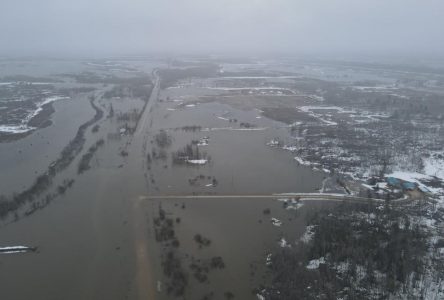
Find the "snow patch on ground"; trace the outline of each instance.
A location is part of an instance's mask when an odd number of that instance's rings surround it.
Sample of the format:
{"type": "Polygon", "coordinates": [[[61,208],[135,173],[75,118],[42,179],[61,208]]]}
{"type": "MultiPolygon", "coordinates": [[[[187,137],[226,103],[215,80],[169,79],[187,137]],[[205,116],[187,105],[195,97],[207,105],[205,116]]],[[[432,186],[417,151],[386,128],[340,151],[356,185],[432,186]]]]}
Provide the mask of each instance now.
{"type": "Polygon", "coordinates": [[[313,238],[315,233],[314,231],[315,227],[314,225],[311,225],[306,227],[306,230],[300,239],[301,242],[305,243],[309,243],[312,239],[313,238]]]}
{"type": "Polygon", "coordinates": [[[272,253],[268,253],[270,254],[267,254],[266,259],[266,266],[270,266],[272,263],[272,253]]]}
{"type": "Polygon", "coordinates": [[[273,147],[277,147],[281,144],[280,143],[278,140],[274,139],[271,140],[267,143],[265,144],[268,146],[273,147]]]}
{"type": "MultiPolygon", "coordinates": [[[[437,158],[433,153],[429,158],[423,158],[424,168],[425,175],[426,174],[431,176],[435,176],[441,179],[444,179],[444,159],[437,158]]],[[[439,153],[441,157],[444,154],[440,153],[439,153]]]]}
{"type": "Polygon", "coordinates": [[[30,127],[25,125],[13,126],[15,125],[0,125],[0,132],[9,133],[24,133],[29,131],[35,129],[34,127],[30,127]]]}
{"type": "Polygon", "coordinates": [[[287,247],[291,247],[291,245],[287,242],[285,238],[281,238],[279,242],[279,246],[283,248],[287,247]]]}
{"type": "Polygon", "coordinates": [[[295,160],[301,165],[306,166],[310,166],[314,164],[312,163],[311,163],[308,161],[301,159],[303,158],[298,157],[294,157],[295,160]]]}
{"type": "Polygon", "coordinates": [[[280,198],[276,200],[279,201],[284,202],[284,205],[286,209],[292,209],[297,210],[304,206],[303,202],[295,200],[294,198],[280,198]]]}
{"type": "Polygon", "coordinates": [[[288,150],[287,151],[293,152],[297,151],[298,148],[296,146],[285,145],[281,148],[284,150],[288,150]]]}
{"type": "Polygon", "coordinates": [[[214,127],[212,128],[204,128],[201,130],[202,132],[215,131],[227,130],[230,131],[263,131],[269,129],[266,127],[248,128],[242,128],[224,127],[214,127]]]}
{"type": "Polygon", "coordinates": [[[202,138],[198,141],[197,146],[208,146],[209,144],[209,136],[208,138],[207,136],[202,138]]]}
{"type": "Polygon", "coordinates": [[[325,259],[326,258],[322,257],[318,259],[316,259],[309,261],[308,266],[307,264],[306,268],[311,270],[318,269],[320,264],[324,264],[325,263],[325,259]]]}
{"type": "Polygon", "coordinates": [[[20,125],[0,125],[0,132],[11,133],[24,133],[35,129],[37,128],[33,127],[27,125],[30,120],[41,112],[43,108],[42,107],[47,104],[60,100],[65,99],[69,99],[69,97],[55,96],[52,96],[48,97],[44,100],[38,103],[37,104],[37,109],[30,113],[22,120],[20,125]]]}
{"type": "Polygon", "coordinates": [[[275,227],[280,227],[282,225],[282,221],[278,220],[280,219],[275,218],[271,218],[271,221],[272,225],[277,226],[275,227]]]}
{"type": "Polygon", "coordinates": [[[400,179],[405,181],[414,182],[419,182],[420,179],[431,179],[431,177],[427,175],[416,172],[404,171],[395,171],[392,173],[387,175],[386,177],[392,177],[400,179]]]}
{"type": "Polygon", "coordinates": [[[204,165],[209,161],[205,159],[198,159],[196,160],[186,160],[187,163],[198,165],[204,165]]]}

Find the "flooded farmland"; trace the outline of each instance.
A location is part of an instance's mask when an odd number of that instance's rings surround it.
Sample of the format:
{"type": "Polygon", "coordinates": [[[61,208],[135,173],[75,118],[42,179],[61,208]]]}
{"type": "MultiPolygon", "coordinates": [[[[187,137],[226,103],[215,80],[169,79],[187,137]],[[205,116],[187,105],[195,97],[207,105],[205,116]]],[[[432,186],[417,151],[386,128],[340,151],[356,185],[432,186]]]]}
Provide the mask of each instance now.
{"type": "MultiPolygon", "coordinates": [[[[395,166],[399,161],[384,162],[381,147],[389,136],[398,148],[403,139],[387,129],[386,121],[401,127],[402,122],[368,103],[390,94],[393,99],[414,97],[415,92],[402,86],[394,87],[391,76],[366,70],[324,66],[324,73],[289,62],[282,63],[270,62],[243,64],[193,62],[192,67],[168,68],[162,59],[121,60],[102,60],[73,62],[49,66],[47,61],[25,65],[30,74],[52,79],[50,91],[65,98],[48,103],[51,109],[42,110],[30,105],[45,126],[27,126],[27,133],[4,131],[0,147],[0,274],[1,296],[10,299],[261,299],[271,292],[281,252],[303,249],[314,233],[309,230],[317,212],[344,202],[381,203],[386,198],[402,201],[422,198],[420,191],[393,191],[381,182],[369,182],[379,169],[367,166],[383,164],[387,168],[395,166]],[[381,82],[365,85],[354,80],[372,80],[379,77],[381,82]],[[361,140],[373,138],[374,144],[363,149],[361,140]],[[33,250],[9,253],[8,249],[15,246],[33,250]],[[386,130],[387,137],[371,134],[377,130],[386,130]]],[[[35,96],[20,92],[20,87],[31,87],[35,78],[19,76],[19,71],[11,67],[8,85],[13,85],[26,104],[32,102],[35,96]]],[[[439,185],[438,181],[423,181],[417,185],[439,185]]],[[[310,250],[302,262],[311,268],[310,259],[310,250]]],[[[431,134],[426,145],[433,149],[431,134]]],[[[36,89],[36,93],[48,91],[36,89]]]]}
{"type": "MultiPolygon", "coordinates": [[[[38,248],[35,253],[1,255],[0,280],[2,284],[2,296],[12,299],[140,299],[146,296],[164,299],[175,296],[168,291],[168,276],[164,273],[162,261],[168,253],[164,244],[156,240],[155,219],[160,207],[175,218],[177,235],[182,263],[190,280],[185,292],[191,299],[224,290],[213,297],[222,298],[232,295],[255,299],[254,291],[263,280],[264,260],[268,248],[277,245],[284,231],[295,241],[304,230],[303,220],[283,209],[282,203],[272,199],[237,198],[168,200],[145,198],[154,195],[248,195],[314,191],[319,188],[323,174],[297,164],[289,153],[278,153],[266,145],[275,136],[286,136],[286,125],[260,116],[259,110],[242,110],[220,103],[185,103],[179,99],[200,94],[192,89],[168,90],[155,87],[151,94],[136,94],[135,85],[122,78],[134,78],[141,75],[124,75],[115,71],[96,70],[96,74],[111,72],[116,79],[110,80],[99,75],[84,75],[82,68],[91,68],[91,64],[57,73],[34,72],[40,75],[56,77],[55,90],[75,85],[66,99],[53,103],[54,111],[50,116],[51,125],[1,144],[2,157],[1,188],[4,204],[16,200],[21,204],[5,210],[0,235],[1,246],[28,245],[38,248]],[[214,260],[217,270],[208,275],[211,280],[196,279],[189,267],[219,256],[222,261],[214,260]],[[196,160],[203,163],[179,162],[174,156],[188,145],[201,151],[196,160]],[[211,240],[212,246],[198,247],[194,239],[197,233],[211,240]],[[156,138],[161,131],[166,134],[169,143],[161,146],[156,138]],[[274,226],[271,218],[282,219],[282,227],[274,226]],[[46,181],[34,181],[43,174],[46,181]],[[238,252],[233,252],[233,245],[238,245],[238,252]],[[29,188],[36,192],[28,197],[29,188]],[[203,226],[211,220],[211,226],[203,226]]],[[[203,95],[216,95],[220,93],[206,90],[203,95]]],[[[156,75],[150,74],[154,84],[156,75]]],[[[149,73],[155,70],[145,66],[149,73]]],[[[139,86],[149,85],[149,81],[139,86]]]]}
{"type": "Polygon", "coordinates": [[[433,300],[444,299],[444,76],[443,1],[370,1],[338,0],[324,1],[206,0],[168,1],[135,0],[19,1],[1,1],[0,22],[0,300],[433,300]]]}

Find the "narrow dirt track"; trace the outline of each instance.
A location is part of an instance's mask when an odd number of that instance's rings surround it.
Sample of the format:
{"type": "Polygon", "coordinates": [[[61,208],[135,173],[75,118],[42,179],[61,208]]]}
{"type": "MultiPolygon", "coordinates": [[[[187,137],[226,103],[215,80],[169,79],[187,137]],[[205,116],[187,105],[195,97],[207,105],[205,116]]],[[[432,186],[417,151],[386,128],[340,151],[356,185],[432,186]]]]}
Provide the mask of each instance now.
{"type": "MultiPolygon", "coordinates": [[[[351,202],[366,203],[369,201],[380,203],[383,203],[387,200],[372,198],[366,198],[355,196],[339,194],[331,194],[309,193],[284,193],[286,194],[256,195],[249,194],[231,195],[155,195],[141,196],[138,198],[142,200],[157,199],[213,199],[236,198],[242,199],[247,198],[251,199],[264,198],[272,199],[285,198],[291,199],[292,198],[296,198],[300,201],[346,201],[351,202]]],[[[406,202],[411,200],[402,198],[400,199],[395,199],[391,200],[391,203],[401,203],[406,202]]]]}

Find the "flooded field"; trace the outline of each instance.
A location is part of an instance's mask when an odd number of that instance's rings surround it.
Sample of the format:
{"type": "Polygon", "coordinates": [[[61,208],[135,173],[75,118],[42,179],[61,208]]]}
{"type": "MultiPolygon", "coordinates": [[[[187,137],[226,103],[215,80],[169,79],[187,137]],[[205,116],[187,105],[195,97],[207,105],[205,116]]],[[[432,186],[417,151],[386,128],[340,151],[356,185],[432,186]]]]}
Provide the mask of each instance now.
{"type": "Polygon", "coordinates": [[[198,150],[209,160],[205,165],[175,164],[170,154],[165,158],[154,159],[150,164],[152,168],[151,173],[155,182],[149,185],[151,191],[172,194],[204,193],[211,194],[215,193],[224,194],[263,194],[291,192],[297,191],[304,192],[311,192],[318,188],[322,175],[315,173],[308,168],[298,167],[292,156],[287,153],[277,153],[265,145],[274,137],[281,135],[283,139],[287,130],[282,124],[264,118],[258,119],[255,111],[246,112],[232,109],[228,106],[219,104],[205,104],[188,107],[173,112],[166,110],[170,103],[165,103],[159,106],[160,113],[154,118],[153,129],[159,128],[165,130],[172,140],[172,144],[165,149],[157,146],[154,141],[153,151],[174,153],[193,141],[206,140],[205,144],[197,146],[198,150]],[[188,132],[184,127],[198,124],[202,129],[195,132],[188,132]],[[255,124],[255,128],[241,128],[237,125],[242,122],[255,124]],[[217,181],[217,185],[208,186],[214,177],[217,181]],[[237,119],[237,124],[228,122],[228,118],[237,119]],[[196,176],[200,178],[193,183],[189,184],[196,176]],[[161,114],[162,110],[166,111],[165,115],[161,114]],[[245,165],[251,166],[246,169],[245,165]]]}
{"type": "Polygon", "coordinates": [[[288,128],[285,124],[262,117],[258,109],[242,110],[222,103],[193,103],[200,91],[185,88],[178,90],[163,90],[159,96],[160,101],[156,104],[147,138],[145,179],[148,193],[152,198],[141,198],[149,221],[153,227],[150,232],[150,247],[152,253],[162,264],[156,263],[156,289],[160,299],[170,299],[183,296],[192,299],[256,299],[259,287],[266,282],[266,254],[287,239],[292,243],[296,243],[305,230],[305,210],[316,205],[308,204],[299,210],[285,209],[284,202],[273,199],[254,198],[254,195],[270,195],[275,193],[312,192],[319,190],[323,176],[321,172],[299,165],[289,153],[275,151],[266,144],[274,137],[288,138],[288,128]],[[251,198],[191,198],[180,200],[180,195],[234,195],[251,196],[251,198]],[[182,158],[176,153],[182,153],[184,147],[192,150],[187,154],[195,157],[182,158]],[[179,199],[156,199],[155,196],[176,195],[179,199]],[[173,230],[173,236],[167,234],[168,230],[173,230]]]}
{"type": "Polygon", "coordinates": [[[169,254],[180,259],[181,264],[178,270],[172,270],[178,274],[183,274],[187,278],[185,282],[175,281],[173,276],[160,276],[156,287],[160,293],[160,299],[167,299],[174,298],[175,293],[183,293],[185,298],[196,299],[204,299],[206,295],[212,299],[225,299],[232,294],[234,298],[247,299],[257,299],[257,294],[261,285],[267,282],[267,256],[274,248],[285,247],[298,242],[305,230],[305,214],[315,208],[315,204],[307,204],[298,209],[285,209],[282,201],[255,198],[247,199],[225,199],[189,199],[185,201],[171,200],[150,200],[149,206],[153,219],[159,218],[158,213],[159,209],[165,210],[167,220],[172,218],[176,244],[157,240],[161,247],[153,251],[161,257],[163,268],[158,268],[157,272],[163,275],[170,259],[169,254]],[[177,288],[183,283],[183,290],[177,288]],[[220,260],[221,264],[214,262],[220,260]]]}
{"type": "MultiPolygon", "coordinates": [[[[222,62],[184,63],[179,69],[167,69],[163,60],[149,59],[84,61],[3,63],[0,79],[14,81],[16,96],[25,98],[32,78],[19,76],[22,71],[31,76],[53,78],[51,92],[67,97],[47,104],[53,109],[41,117],[48,125],[32,128],[24,136],[14,136],[0,142],[0,248],[23,245],[36,250],[23,253],[0,253],[0,296],[9,299],[261,299],[262,291],[270,282],[269,256],[277,249],[296,248],[306,233],[307,217],[318,209],[333,206],[342,199],[361,200],[365,197],[381,200],[381,193],[364,190],[373,187],[363,182],[372,171],[367,166],[382,163],[376,152],[363,151],[358,141],[373,138],[375,148],[391,136],[377,137],[372,133],[390,122],[398,126],[403,123],[377,107],[379,97],[392,97],[391,114],[402,99],[413,99],[418,91],[404,86],[407,79],[395,81],[393,72],[366,69],[362,66],[315,65],[304,62],[276,61],[236,64],[222,62]],[[19,89],[23,81],[28,82],[24,91],[19,89]],[[303,197],[308,192],[312,201],[303,197]]],[[[49,91],[35,89],[39,99],[49,91]]],[[[425,123],[418,120],[416,130],[423,130],[425,123]]],[[[439,106],[431,95],[426,95],[431,104],[439,106]]],[[[391,139],[396,147],[402,144],[397,137],[391,139]]],[[[419,197],[420,191],[409,193],[407,197],[419,197]]],[[[440,135],[431,130],[428,140],[440,135]]],[[[29,112],[15,121],[21,124],[29,112]]],[[[439,116],[428,114],[430,122],[439,116]]]]}
{"type": "MultiPolygon", "coordinates": [[[[313,191],[319,188],[323,175],[305,167],[298,167],[292,156],[285,152],[277,153],[265,145],[273,136],[282,135],[283,139],[287,130],[285,124],[261,117],[258,110],[239,110],[223,104],[209,103],[187,105],[176,100],[190,94],[193,98],[200,94],[195,90],[170,90],[154,91],[149,101],[129,95],[115,83],[98,85],[101,79],[75,76],[71,84],[94,85],[92,92],[71,93],[69,98],[53,103],[55,112],[50,116],[51,124],[15,141],[0,144],[2,197],[15,194],[24,199],[24,205],[6,215],[0,233],[1,246],[28,245],[37,247],[37,252],[1,256],[0,278],[3,296],[12,299],[140,299],[145,296],[163,298],[172,297],[164,288],[169,284],[160,264],[166,253],[156,240],[154,220],[160,206],[180,220],[176,230],[181,244],[180,254],[189,257],[181,263],[188,268],[191,260],[203,260],[221,256],[226,267],[210,275],[212,282],[200,285],[191,273],[186,294],[195,297],[223,290],[217,297],[222,298],[232,295],[255,299],[254,289],[263,281],[264,261],[267,249],[278,245],[280,235],[288,232],[289,238],[296,239],[304,230],[303,221],[282,208],[282,203],[271,199],[224,199],[171,201],[143,199],[147,195],[238,194],[242,195],[313,191]],[[198,163],[178,163],[173,156],[191,142],[206,158],[198,163]],[[82,142],[67,167],[59,168],[66,159],[59,154],[68,151],[66,145],[77,139],[82,142]],[[39,193],[27,199],[26,193],[30,186],[37,191],[35,178],[48,170],[50,181],[38,189],[39,193]],[[197,233],[210,238],[214,246],[199,250],[193,238],[197,233]],[[160,147],[156,138],[159,132],[165,132],[170,142],[160,147]],[[95,118],[91,98],[104,117],[95,118]],[[283,219],[282,228],[272,225],[271,218],[283,219]],[[199,126],[199,130],[189,130],[186,126],[199,126]],[[289,217],[297,225],[290,227],[289,217]],[[235,243],[240,251],[232,252],[235,243]],[[83,124],[88,124],[85,130],[79,131],[83,124]],[[272,209],[270,216],[262,211],[272,209]]],[[[110,64],[86,64],[98,68],[97,74],[109,72],[110,64]]],[[[35,75],[57,77],[52,73],[35,71],[35,75]]],[[[219,95],[220,91],[206,92],[202,95],[219,95]]],[[[81,72],[82,66],[74,71],[81,72]]]]}
{"type": "Polygon", "coordinates": [[[54,125],[37,131],[35,134],[27,136],[12,143],[0,143],[0,161],[2,168],[0,175],[0,188],[3,193],[11,193],[22,189],[28,186],[34,181],[35,177],[48,167],[48,166],[58,155],[64,147],[75,134],[80,125],[93,116],[93,110],[89,107],[87,97],[79,97],[77,98],[58,102],[53,105],[56,111],[52,120],[54,125]]]}

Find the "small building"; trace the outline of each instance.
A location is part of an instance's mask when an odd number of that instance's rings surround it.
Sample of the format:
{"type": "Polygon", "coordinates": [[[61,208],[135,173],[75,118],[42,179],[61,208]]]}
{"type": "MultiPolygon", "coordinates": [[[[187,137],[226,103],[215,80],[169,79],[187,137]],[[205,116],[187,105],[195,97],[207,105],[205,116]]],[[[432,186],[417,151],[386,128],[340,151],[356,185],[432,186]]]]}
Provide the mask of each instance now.
{"type": "Polygon", "coordinates": [[[416,183],[405,181],[401,183],[403,184],[402,185],[403,189],[408,190],[415,190],[417,186],[416,187],[416,183]]]}
{"type": "Polygon", "coordinates": [[[422,192],[426,194],[432,194],[432,193],[427,187],[423,186],[419,185],[421,186],[418,186],[418,189],[422,192]]]}
{"type": "Polygon", "coordinates": [[[398,178],[392,177],[388,177],[387,176],[386,181],[390,186],[400,188],[401,186],[401,182],[398,178]]]}

